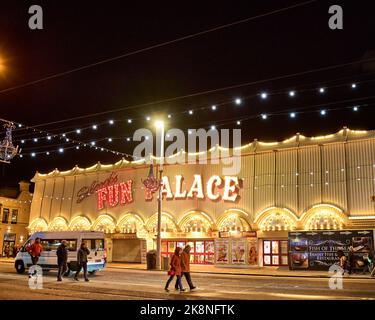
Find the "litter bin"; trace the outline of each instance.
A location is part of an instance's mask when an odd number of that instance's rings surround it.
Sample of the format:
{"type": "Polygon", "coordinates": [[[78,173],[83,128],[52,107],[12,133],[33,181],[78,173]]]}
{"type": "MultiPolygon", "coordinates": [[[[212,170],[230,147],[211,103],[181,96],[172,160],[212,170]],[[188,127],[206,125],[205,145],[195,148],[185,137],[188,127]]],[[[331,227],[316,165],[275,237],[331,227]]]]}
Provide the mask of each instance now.
{"type": "Polygon", "coordinates": [[[150,250],[152,251],[147,252],[146,256],[147,266],[147,270],[151,270],[156,269],[156,254],[157,254],[155,250],[150,250]]]}
{"type": "Polygon", "coordinates": [[[168,256],[166,257],[162,257],[162,270],[168,271],[170,268],[170,260],[168,256]]]}

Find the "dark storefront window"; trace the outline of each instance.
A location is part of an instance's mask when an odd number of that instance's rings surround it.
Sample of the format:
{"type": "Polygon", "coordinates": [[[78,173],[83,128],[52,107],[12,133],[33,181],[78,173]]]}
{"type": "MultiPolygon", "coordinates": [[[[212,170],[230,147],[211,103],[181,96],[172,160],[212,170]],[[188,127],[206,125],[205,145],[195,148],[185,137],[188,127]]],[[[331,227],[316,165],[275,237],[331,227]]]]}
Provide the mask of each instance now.
{"type": "Polygon", "coordinates": [[[264,266],[287,266],[288,264],[288,241],[286,240],[263,240],[263,262],[264,266]]]}
{"type": "Polygon", "coordinates": [[[13,209],[12,212],[11,220],[11,224],[17,224],[18,214],[18,209],[13,209]]]}
{"type": "Polygon", "coordinates": [[[3,211],[2,219],[2,223],[8,223],[9,215],[9,210],[8,208],[4,208],[3,211]]]}
{"type": "Polygon", "coordinates": [[[2,252],[2,256],[8,257],[12,257],[13,256],[13,252],[16,239],[16,234],[12,233],[6,233],[5,232],[4,237],[2,252]]]}
{"type": "Polygon", "coordinates": [[[191,245],[190,258],[190,262],[193,264],[214,264],[214,241],[212,240],[169,240],[167,241],[162,241],[162,256],[172,256],[174,252],[176,247],[181,247],[182,249],[187,245],[191,245]]]}

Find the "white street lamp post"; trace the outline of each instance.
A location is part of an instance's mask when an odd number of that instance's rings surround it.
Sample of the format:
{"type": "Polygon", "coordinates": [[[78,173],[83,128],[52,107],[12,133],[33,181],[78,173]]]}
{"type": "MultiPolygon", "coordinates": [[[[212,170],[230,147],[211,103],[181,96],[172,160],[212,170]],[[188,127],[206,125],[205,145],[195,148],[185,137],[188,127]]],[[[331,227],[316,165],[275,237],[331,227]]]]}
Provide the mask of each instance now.
{"type": "Polygon", "coordinates": [[[164,151],[164,123],[161,121],[157,121],[155,125],[156,125],[156,150],[160,152],[157,156],[159,157],[159,182],[160,182],[158,202],[158,210],[157,231],[157,252],[156,269],[161,269],[161,228],[162,196],[162,177],[163,173],[164,151]]]}

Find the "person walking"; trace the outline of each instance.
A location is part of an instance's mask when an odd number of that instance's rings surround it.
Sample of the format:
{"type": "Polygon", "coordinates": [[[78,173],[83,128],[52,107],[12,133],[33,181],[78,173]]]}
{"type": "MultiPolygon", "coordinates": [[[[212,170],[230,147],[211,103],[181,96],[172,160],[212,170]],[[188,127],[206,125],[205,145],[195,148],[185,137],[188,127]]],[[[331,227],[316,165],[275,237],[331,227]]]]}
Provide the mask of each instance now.
{"type": "Polygon", "coordinates": [[[9,244],[7,244],[4,249],[4,254],[6,258],[9,258],[10,256],[10,248],[9,244]]]}
{"type": "Polygon", "coordinates": [[[62,281],[62,277],[65,273],[67,270],[67,269],[68,249],[68,247],[67,249],[68,244],[66,240],[62,240],[56,252],[57,257],[58,267],[57,281],[62,281]]]}
{"type": "Polygon", "coordinates": [[[85,243],[83,241],[77,253],[77,259],[78,269],[75,275],[74,279],[79,282],[78,277],[79,274],[81,269],[83,268],[84,272],[84,278],[87,283],[89,280],[87,276],[87,263],[88,259],[87,257],[90,253],[90,252],[85,243]]]}
{"type": "Polygon", "coordinates": [[[181,276],[182,271],[181,264],[181,257],[180,257],[182,249],[178,246],[175,250],[174,254],[172,257],[170,265],[171,266],[169,272],[168,270],[168,275],[170,276],[165,286],[165,292],[170,292],[168,288],[174,277],[175,275],[177,278],[177,287],[179,288],[180,292],[184,292],[185,290],[182,285],[181,276]]]}
{"type": "MultiPolygon", "coordinates": [[[[181,254],[181,267],[182,271],[181,278],[181,280],[184,275],[185,277],[191,291],[197,288],[192,283],[190,272],[190,255],[191,247],[190,245],[186,245],[181,254]]],[[[178,290],[178,280],[177,278],[175,285],[175,289],[178,290]]]]}
{"type": "Polygon", "coordinates": [[[31,257],[32,263],[32,265],[37,265],[39,258],[43,250],[43,248],[40,242],[40,238],[36,238],[33,243],[27,249],[27,250],[31,257]]]}
{"type": "MultiPolygon", "coordinates": [[[[27,252],[30,254],[31,258],[32,265],[37,265],[40,256],[41,256],[43,249],[43,248],[40,242],[41,239],[38,236],[31,245],[27,247],[27,252]]],[[[31,272],[30,274],[29,272],[29,278],[33,277],[32,276],[31,272]]],[[[34,275],[36,272],[37,271],[34,271],[34,275]]]]}

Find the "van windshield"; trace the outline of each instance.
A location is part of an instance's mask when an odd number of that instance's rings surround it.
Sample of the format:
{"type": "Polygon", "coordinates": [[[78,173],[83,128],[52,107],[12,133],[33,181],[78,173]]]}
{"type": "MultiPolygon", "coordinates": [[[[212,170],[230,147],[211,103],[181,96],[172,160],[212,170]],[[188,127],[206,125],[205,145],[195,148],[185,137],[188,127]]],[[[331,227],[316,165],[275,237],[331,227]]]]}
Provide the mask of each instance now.
{"type": "Polygon", "coordinates": [[[103,251],[104,249],[104,239],[83,239],[82,242],[84,242],[89,250],[103,251]]]}
{"type": "MultiPolygon", "coordinates": [[[[56,251],[59,246],[60,246],[62,239],[43,239],[42,238],[41,243],[43,247],[43,250],[48,251],[56,251]]],[[[77,249],[77,240],[75,239],[64,239],[67,241],[68,247],[67,245],[68,251],[76,251],[77,249]]]]}

